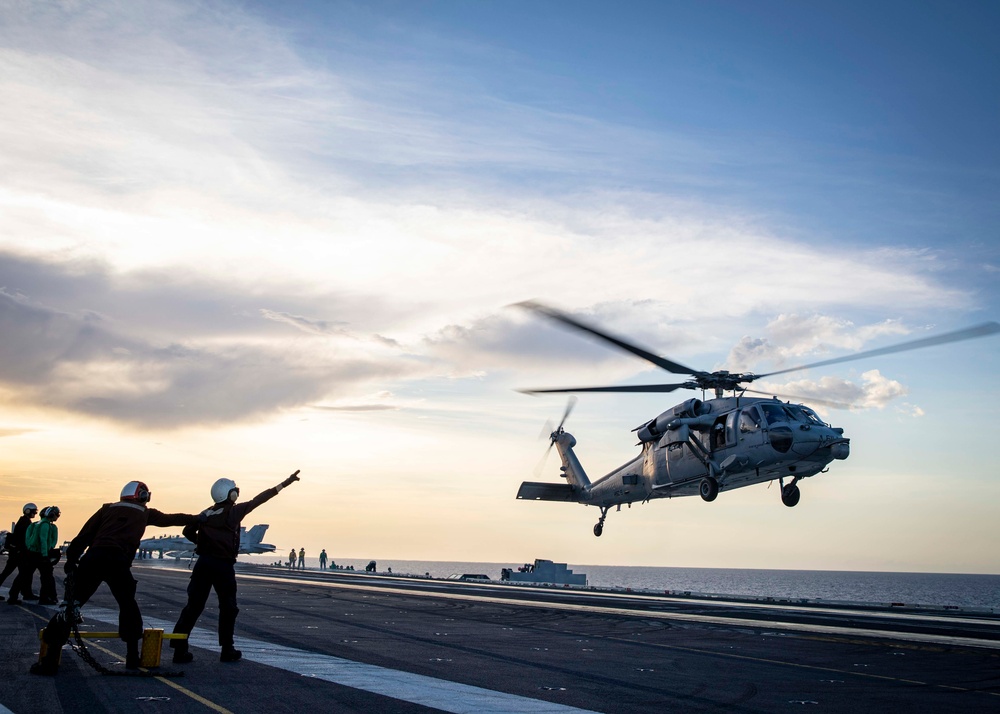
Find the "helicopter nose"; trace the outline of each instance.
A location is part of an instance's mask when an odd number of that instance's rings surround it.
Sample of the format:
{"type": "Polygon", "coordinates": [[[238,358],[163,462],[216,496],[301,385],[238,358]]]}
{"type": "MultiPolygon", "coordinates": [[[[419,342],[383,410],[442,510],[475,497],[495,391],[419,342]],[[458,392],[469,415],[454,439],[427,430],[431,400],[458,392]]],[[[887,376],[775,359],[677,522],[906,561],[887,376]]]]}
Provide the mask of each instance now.
{"type": "Polygon", "coordinates": [[[834,459],[840,460],[844,460],[848,458],[850,454],[850,444],[848,439],[831,445],[831,451],[834,459]]]}

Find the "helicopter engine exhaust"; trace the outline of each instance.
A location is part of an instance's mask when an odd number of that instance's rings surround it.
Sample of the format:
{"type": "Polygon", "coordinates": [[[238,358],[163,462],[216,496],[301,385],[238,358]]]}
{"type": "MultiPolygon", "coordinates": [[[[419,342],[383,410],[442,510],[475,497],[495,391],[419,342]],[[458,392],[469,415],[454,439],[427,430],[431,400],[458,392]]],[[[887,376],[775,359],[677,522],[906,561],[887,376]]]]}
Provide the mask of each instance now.
{"type": "Polygon", "coordinates": [[[650,421],[638,427],[634,430],[641,442],[657,441],[669,430],[674,429],[680,425],[674,423],[679,419],[692,419],[707,414],[711,411],[711,407],[695,397],[679,404],[650,421]]]}

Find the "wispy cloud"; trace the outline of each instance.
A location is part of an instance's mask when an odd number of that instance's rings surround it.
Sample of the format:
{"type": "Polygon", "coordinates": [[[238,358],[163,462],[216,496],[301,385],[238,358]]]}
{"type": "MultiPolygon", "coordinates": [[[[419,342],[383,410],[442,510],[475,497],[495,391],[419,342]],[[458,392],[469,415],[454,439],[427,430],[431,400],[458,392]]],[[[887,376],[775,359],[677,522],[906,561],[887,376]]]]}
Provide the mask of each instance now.
{"type": "MultiPolygon", "coordinates": [[[[86,298],[76,294],[77,283],[102,285],[107,275],[68,274],[59,267],[14,258],[14,263],[31,265],[40,280],[27,284],[45,295],[76,295],[77,309],[58,309],[25,293],[0,290],[0,380],[17,399],[36,405],[87,414],[143,427],[173,427],[249,420],[336,395],[348,396],[367,386],[425,369],[418,363],[376,354],[366,347],[350,350],[329,344],[327,333],[283,339],[268,334],[267,320],[256,320],[257,333],[244,324],[237,330],[225,330],[225,320],[219,319],[214,332],[203,322],[201,331],[173,330],[169,342],[149,338],[133,303],[121,319],[114,308],[130,299],[139,304],[157,304],[158,336],[165,332],[164,324],[182,324],[199,309],[183,291],[173,292],[161,285],[147,284],[147,293],[126,279],[127,289],[117,294],[113,280],[97,293],[102,312],[94,311],[86,298]]],[[[226,302],[221,286],[214,286],[215,299],[226,302]]],[[[229,296],[235,300],[240,291],[236,290],[229,296]]]]}
{"type": "Polygon", "coordinates": [[[787,313],[732,349],[730,365],[786,360],[855,347],[879,335],[900,334],[912,314],[931,310],[946,314],[975,305],[975,295],[945,281],[933,254],[883,249],[840,251],[814,237],[770,228],[765,216],[750,216],[688,197],[634,188],[642,182],[620,180],[653,165],[667,186],[694,180],[696,166],[716,160],[712,142],[513,101],[463,83],[457,62],[404,70],[434,75],[435,83],[361,70],[345,62],[309,63],[288,36],[236,5],[176,2],[81,4],[20,3],[5,20],[0,79],[6,110],[0,123],[0,221],[0,308],[5,332],[0,379],[30,401],[147,426],[240,420],[338,396],[349,406],[380,380],[421,380],[431,373],[459,379],[512,374],[513,387],[556,371],[561,381],[625,379],[648,366],[501,306],[528,298],[550,299],[668,355],[720,355],[766,316],[787,313]]]}

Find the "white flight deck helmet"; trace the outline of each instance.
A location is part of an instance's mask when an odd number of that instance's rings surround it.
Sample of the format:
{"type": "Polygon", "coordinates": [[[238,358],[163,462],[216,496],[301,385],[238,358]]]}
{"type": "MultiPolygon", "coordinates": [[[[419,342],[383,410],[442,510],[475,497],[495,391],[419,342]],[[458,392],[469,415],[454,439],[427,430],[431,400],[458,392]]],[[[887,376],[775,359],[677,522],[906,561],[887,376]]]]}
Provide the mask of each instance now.
{"type": "Polygon", "coordinates": [[[211,488],[211,493],[214,503],[218,503],[229,500],[235,502],[239,494],[239,489],[233,480],[226,478],[220,478],[215,482],[211,488]]]}
{"type": "Polygon", "coordinates": [[[24,504],[23,509],[23,514],[26,515],[33,516],[37,512],[38,508],[34,503],[28,503],[24,504]]]}

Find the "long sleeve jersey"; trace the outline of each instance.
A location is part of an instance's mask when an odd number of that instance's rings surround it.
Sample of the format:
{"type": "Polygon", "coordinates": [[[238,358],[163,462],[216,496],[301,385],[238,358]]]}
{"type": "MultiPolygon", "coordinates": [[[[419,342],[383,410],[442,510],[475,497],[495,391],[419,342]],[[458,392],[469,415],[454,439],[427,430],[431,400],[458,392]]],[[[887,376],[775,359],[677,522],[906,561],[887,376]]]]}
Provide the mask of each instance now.
{"type": "Polygon", "coordinates": [[[77,562],[86,548],[100,548],[118,551],[129,560],[133,559],[147,525],[164,527],[173,526],[185,526],[198,523],[198,516],[185,514],[166,514],[139,504],[121,501],[116,503],[104,504],[84,525],[79,533],[71,542],[66,555],[68,562],[77,562]]]}
{"type": "Polygon", "coordinates": [[[205,555],[236,561],[240,544],[240,527],[243,519],[252,511],[278,494],[279,488],[269,488],[247,502],[234,504],[228,500],[215,504],[203,514],[208,516],[205,521],[185,528],[183,532],[187,538],[196,544],[196,554],[205,555]]]}
{"type": "Polygon", "coordinates": [[[7,538],[5,546],[11,553],[23,552],[25,548],[25,538],[28,527],[31,525],[32,521],[27,515],[22,515],[16,523],[13,529],[7,538]]]}
{"type": "Polygon", "coordinates": [[[29,527],[28,531],[25,537],[25,544],[26,550],[39,554],[47,556],[51,550],[55,548],[58,542],[58,527],[49,519],[43,518],[29,527]]]}

